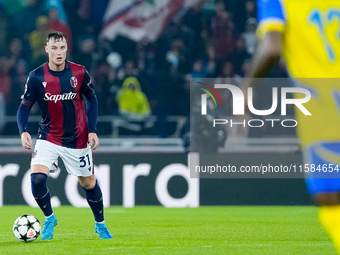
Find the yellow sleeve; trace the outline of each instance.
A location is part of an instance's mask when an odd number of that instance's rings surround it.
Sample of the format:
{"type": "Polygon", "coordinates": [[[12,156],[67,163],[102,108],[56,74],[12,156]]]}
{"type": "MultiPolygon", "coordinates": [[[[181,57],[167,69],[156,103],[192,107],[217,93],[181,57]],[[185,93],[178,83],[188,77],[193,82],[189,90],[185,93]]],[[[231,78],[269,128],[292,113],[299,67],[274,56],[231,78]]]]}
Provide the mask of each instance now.
{"type": "Polygon", "coordinates": [[[285,23],[278,19],[269,19],[262,21],[259,25],[256,34],[258,39],[263,39],[268,32],[278,32],[283,33],[285,29],[285,23]]]}

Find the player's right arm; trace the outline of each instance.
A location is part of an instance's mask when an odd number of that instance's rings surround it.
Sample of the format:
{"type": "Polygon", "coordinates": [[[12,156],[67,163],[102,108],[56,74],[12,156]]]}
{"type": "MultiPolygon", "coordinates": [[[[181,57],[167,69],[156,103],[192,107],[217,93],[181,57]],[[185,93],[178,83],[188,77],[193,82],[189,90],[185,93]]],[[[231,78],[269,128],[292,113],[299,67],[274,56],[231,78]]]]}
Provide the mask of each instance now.
{"type": "Polygon", "coordinates": [[[248,78],[258,78],[263,77],[270,71],[274,64],[280,57],[281,53],[282,41],[282,34],[279,32],[268,32],[265,37],[265,38],[260,41],[258,45],[257,49],[253,57],[250,67],[246,76],[248,78]]]}
{"type": "Polygon", "coordinates": [[[257,48],[253,57],[251,65],[246,77],[251,79],[265,76],[269,72],[273,65],[279,58],[281,54],[282,44],[282,36],[284,32],[286,23],[285,11],[281,1],[279,0],[258,0],[258,13],[259,24],[257,34],[259,40],[257,48]]]}
{"type": "Polygon", "coordinates": [[[21,98],[22,100],[17,113],[17,123],[20,135],[21,135],[21,140],[22,146],[26,149],[31,149],[32,147],[32,140],[30,135],[27,131],[27,127],[29,114],[32,106],[36,100],[35,81],[35,80],[32,76],[32,74],[30,74],[26,82],[25,87],[25,91],[21,98]]]}

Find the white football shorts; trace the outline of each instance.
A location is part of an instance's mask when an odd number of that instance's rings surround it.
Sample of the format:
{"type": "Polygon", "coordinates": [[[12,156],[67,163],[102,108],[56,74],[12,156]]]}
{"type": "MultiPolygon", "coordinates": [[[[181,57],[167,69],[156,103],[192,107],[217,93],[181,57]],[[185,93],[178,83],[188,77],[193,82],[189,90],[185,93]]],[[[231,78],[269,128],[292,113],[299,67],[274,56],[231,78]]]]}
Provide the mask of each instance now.
{"type": "Polygon", "coordinates": [[[62,159],[68,173],[75,176],[84,177],[91,176],[94,172],[94,168],[91,148],[88,144],[88,147],[84,149],[74,149],[56,145],[48,141],[44,140],[37,139],[31,161],[31,166],[38,164],[43,165],[49,168],[51,173],[57,171],[58,167],[58,160],[59,156],[62,159]]]}

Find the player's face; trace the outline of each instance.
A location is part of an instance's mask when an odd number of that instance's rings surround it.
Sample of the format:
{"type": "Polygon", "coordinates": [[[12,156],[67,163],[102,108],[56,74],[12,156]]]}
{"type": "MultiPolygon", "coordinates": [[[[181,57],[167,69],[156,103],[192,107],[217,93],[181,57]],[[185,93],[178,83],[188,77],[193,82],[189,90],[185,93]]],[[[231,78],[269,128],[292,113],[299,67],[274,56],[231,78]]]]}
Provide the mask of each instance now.
{"type": "Polygon", "coordinates": [[[49,66],[53,71],[55,68],[55,71],[61,70],[64,68],[67,50],[67,44],[65,39],[55,41],[54,39],[50,39],[46,46],[45,45],[45,50],[48,54],[49,60],[49,66]]]}

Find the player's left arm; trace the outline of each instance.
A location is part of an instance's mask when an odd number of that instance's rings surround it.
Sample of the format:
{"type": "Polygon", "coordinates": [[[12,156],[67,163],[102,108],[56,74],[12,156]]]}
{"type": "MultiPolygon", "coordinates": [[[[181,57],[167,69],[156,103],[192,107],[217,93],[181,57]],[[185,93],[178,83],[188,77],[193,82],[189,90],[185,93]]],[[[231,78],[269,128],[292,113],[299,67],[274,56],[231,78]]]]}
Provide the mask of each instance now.
{"type": "Polygon", "coordinates": [[[86,111],[88,122],[88,140],[93,150],[97,149],[99,145],[99,139],[96,133],[97,133],[96,126],[97,128],[98,107],[98,103],[96,95],[92,85],[90,77],[87,71],[85,70],[83,82],[81,89],[81,93],[85,96],[86,100],[86,111]]]}

